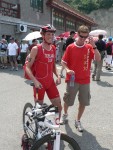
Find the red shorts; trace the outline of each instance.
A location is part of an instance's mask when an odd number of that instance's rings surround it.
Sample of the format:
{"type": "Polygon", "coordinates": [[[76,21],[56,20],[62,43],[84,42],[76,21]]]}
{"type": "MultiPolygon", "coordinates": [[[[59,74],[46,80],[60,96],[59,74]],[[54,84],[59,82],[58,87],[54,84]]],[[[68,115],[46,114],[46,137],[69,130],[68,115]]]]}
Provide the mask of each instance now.
{"type": "Polygon", "coordinates": [[[59,97],[59,93],[55,83],[53,79],[53,81],[49,87],[49,88],[44,87],[40,89],[38,89],[38,98],[36,95],[36,88],[35,87],[33,88],[34,92],[34,96],[36,100],[43,101],[44,99],[45,91],[46,93],[47,94],[49,99],[54,99],[58,97],[59,97]]]}

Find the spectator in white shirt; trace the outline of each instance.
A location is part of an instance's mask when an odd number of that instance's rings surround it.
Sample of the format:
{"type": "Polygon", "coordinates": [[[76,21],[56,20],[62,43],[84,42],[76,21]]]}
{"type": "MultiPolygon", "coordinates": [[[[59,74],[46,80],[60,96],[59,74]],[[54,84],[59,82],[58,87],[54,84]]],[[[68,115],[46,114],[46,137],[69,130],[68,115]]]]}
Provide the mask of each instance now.
{"type": "Polygon", "coordinates": [[[23,66],[24,66],[27,54],[28,54],[28,43],[27,45],[26,41],[23,40],[21,44],[20,45],[20,57],[22,65],[23,66]]]}
{"type": "Polygon", "coordinates": [[[14,42],[14,38],[12,36],[10,39],[10,43],[8,45],[8,51],[9,61],[11,65],[11,70],[13,71],[14,70],[14,66],[15,66],[15,70],[18,71],[18,69],[17,58],[16,58],[18,54],[18,47],[17,43],[14,42]]]}

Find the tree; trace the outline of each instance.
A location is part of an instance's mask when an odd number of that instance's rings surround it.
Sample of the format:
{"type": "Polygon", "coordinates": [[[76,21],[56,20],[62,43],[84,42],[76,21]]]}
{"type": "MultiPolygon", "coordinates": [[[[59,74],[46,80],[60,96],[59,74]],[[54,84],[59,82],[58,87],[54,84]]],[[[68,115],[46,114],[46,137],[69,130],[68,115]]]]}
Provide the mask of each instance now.
{"type": "Polygon", "coordinates": [[[68,4],[76,9],[77,9],[82,12],[86,13],[90,13],[91,11],[103,8],[107,8],[107,9],[113,6],[113,0],[64,0],[64,2],[68,3],[68,4]]]}

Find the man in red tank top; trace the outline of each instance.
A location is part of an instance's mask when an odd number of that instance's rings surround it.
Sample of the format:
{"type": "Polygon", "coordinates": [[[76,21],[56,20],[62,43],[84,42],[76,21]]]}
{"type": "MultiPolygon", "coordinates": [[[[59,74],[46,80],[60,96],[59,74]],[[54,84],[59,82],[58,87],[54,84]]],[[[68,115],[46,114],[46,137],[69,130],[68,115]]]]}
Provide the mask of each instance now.
{"type": "Polygon", "coordinates": [[[45,93],[45,91],[48,96],[50,100],[53,105],[58,106],[59,111],[60,113],[62,108],[61,105],[61,101],[60,96],[58,90],[56,86],[60,84],[61,82],[61,78],[58,74],[58,72],[55,63],[55,48],[52,44],[54,36],[56,29],[50,26],[51,25],[45,25],[47,26],[43,26],[40,31],[41,35],[42,35],[43,41],[41,44],[41,45],[33,47],[30,53],[30,57],[28,63],[26,67],[26,72],[30,78],[34,83],[35,87],[34,88],[34,96],[35,102],[37,102],[41,104],[43,103],[45,93]],[[36,63],[35,68],[35,74],[34,76],[31,70],[31,66],[34,64],[32,63],[36,63]],[[53,73],[57,76],[56,83],[53,78],[53,77],[53,73]],[[38,98],[36,95],[36,89],[38,89],[38,98]]]}

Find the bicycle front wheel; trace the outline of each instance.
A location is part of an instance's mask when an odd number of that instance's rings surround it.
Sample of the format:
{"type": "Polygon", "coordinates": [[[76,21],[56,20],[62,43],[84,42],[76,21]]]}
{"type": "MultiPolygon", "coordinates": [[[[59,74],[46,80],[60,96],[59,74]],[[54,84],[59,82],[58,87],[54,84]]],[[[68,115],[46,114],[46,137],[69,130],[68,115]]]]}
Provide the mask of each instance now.
{"type": "MultiPolygon", "coordinates": [[[[31,149],[32,150],[54,150],[53,147],[53,143],[55,142],[53,142],[55,138],[54,136],[53,138],[53,136],[49,134],[49,135],[44,136],[44,137],[37,141],[31,149]],[[51,142],[51,147],[50,145],[51,142]],[[49,143],[49,147],[48,145],[49,143]]],[[[60,149],[58,150],[80,150],[80,148],[77,142],[72,138],[65,134],[61,133],[60,145],[60,149]]]]}
{"type": "Polygon", "coordinates": [[[32,109],[33,107],[31,103],[26,103],[23,110],[23,127],[24,131],[27,135],[29,138],[34,138],[34,135],[37,129],[37,126],[35,120],[32,120],[27,114],[28,112],[32,112],[32,109]]]}

